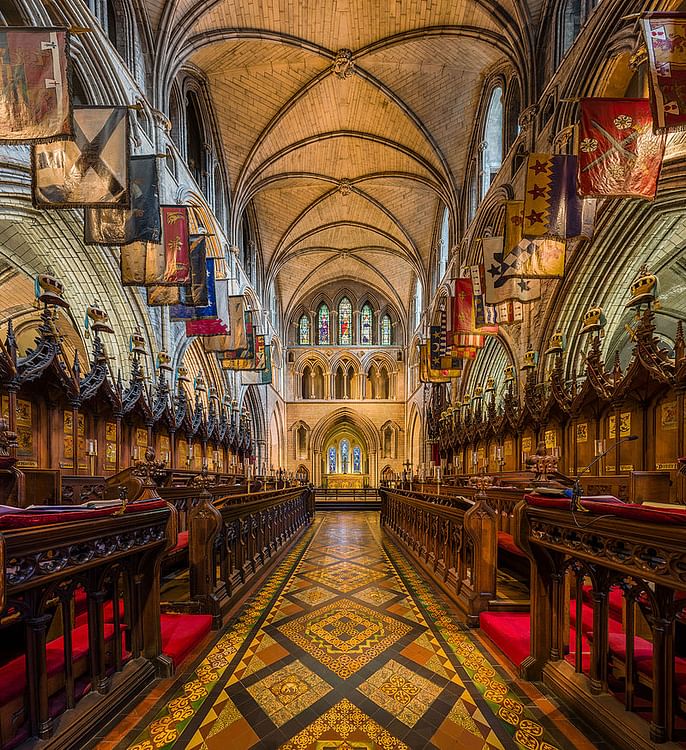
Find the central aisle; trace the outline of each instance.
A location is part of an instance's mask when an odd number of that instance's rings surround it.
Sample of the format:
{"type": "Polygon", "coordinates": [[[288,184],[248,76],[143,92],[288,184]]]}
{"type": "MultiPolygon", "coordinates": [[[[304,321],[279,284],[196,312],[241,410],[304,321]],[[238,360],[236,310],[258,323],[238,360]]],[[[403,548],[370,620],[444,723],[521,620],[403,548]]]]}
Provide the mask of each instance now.
{"type": "Polygon", "coordinates": [[[378,513],[320,513],[313,526],[223,632],[206,656],[182,675],[135,731],[134,750],[186,749],[237,750],[244,748],[310,750],[422,749],[467,750],[525,748],[543,750],[594,747],[589,743],[563,738],[559,729],[554,731],[550,717],[563,718],[547,699],[526,694],[458,622],[446,601],[426,584],[379,530],[378,513]]]}

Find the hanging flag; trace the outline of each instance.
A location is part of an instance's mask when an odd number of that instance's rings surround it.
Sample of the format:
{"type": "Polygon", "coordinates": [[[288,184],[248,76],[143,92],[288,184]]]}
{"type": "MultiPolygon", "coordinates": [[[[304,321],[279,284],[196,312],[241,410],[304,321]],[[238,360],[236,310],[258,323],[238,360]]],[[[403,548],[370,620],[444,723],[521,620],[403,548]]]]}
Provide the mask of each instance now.
{"type": "Polygon", "coordinates": [[[508,276],[509,266],[503,265],[503,237],[489,237],[483,239],[485,282],[485,303],[496,305],[509,300],[530,301],[539,298],[541,294],[540,281],[535,279],[527,279],[508,276]]]}
{"type": "Polygon", "coordinates": [[[580,233],[581,217],[581,204],[576,192],[577,156],[542,154],[529,154],[525,192],[523,236],[528,237],[537,237],[545,235],[563,238],[576,236],[580,233]]]}
{"type": "Polygon", "coordinates": [[[461,369],[437,369],[431,368],[430,361],[430,341],[419,346],[420,358],[420,368],[419,377],[421,382],[426,383],[449,383],[452,378],[461,376],[461,369]]]}
{"type": "Polygon", "coordinates": [[[191,280],[190,269],[188,223],[187,210],[185,206],[162,206],[162,233],[164,250],[165,266],[163,277],[158,283],[177,285],[189,284],[191,280]]]}
{"type": "Polygon", "coordinates": [[[521,302],[514,300],[500,303],[496,306],[497,319],[500,324],[506,324],[523,320],[523,307],[521,302]]]}
{"type": "Polygon", "coordinates": [[[180,288],[167,285],[150,285],[146,287],[147,303],[149,306],[178,305],[180,302],[180,288]]]}
{"type": "Polygon", "coordinates": [[[254,356],[250,358],[236,358],[224,357],[222,360],[222,368],[229,370],[254,371],[262,371],[266,368],[265,347],[265,336],[259,334],[255,336],[254,356]]]}
{"type": "Polygon", "coordinates": [[[147,242],[135,242],[121,248],[120,263],[121,284],[124,286],[141,286],[145,284],[146,278],[146,262],[147,256],[150,251],[147,242]]]}
{"type": "Polygon", "coordinates": [[[474,333],[455,333],[454,348],[460,349],[463,348],[483,348],[485,345],[485,338],[483,335],[474,333]]]}
{"type": "Polygon", "coordinates": [[[0,142],[14,143],[39,142],[73,135],[68,81],[68,34],[66,29],[56,28],[45,28],[1,27],[0,32],[0,142]]]}
{"type": "Polygon", "coordinates": [[[206,261],[206,240],[205,235],[190,235],[189,240],[190,294],[190,304],[197,306],[208,306],[208,295],[206,261]]]}
{"type": "Polygon", "coordinates": [[[641,18],[647,48],[650,70],[650,89],[655,132],[663,132],[686,129],[686,13],[652,13],[641,18]]]}
{"type": "Polygon", "coordinates": [[[474,309],[473,290],[471,278],[457,278],[455,281],[455,290],[453,314],[453,335],[454,337],[461,332],[471,333],[474,329],[474,309]]]}
{"type": "Polygon", "coordinates": [[[665,148],[665,135],[653,133],[653,121],[649,99],[615,99],[591,98],[581,100],[578,169],[578,187],[580,195],[654,198],[665,148]]]}
{"type": "Polygon", "coordinates": [[[205,283],[207,292],[207,304],[202,306],[196,306],[188,303],[188,287],[182,287],[182,300],[181,304],[170,307],[169,315],[171,321],[184,321],[193,319],[210,318],[216,318],[218,314],[217,309],[215,286],[215,259],[207,258],[205,263],[206,273],[205,283]]]}
{"type": "Polygon", "coordinates": [[[86,208],[84,212],[84,240],[86,244],[124,245],[137,241],[146,241],[158,243],[161,241],[161,227],[157,159],[156,155],[132,156],[129,161],[129,170],[131,201],[131,209],[107,208],[86,208]]]}
{"type": "Polygon", "coordinates": [[[218,336],[222,337],[228,335],[228,331],[224,322],[217,318],[208,318],[210,319],[188,320],[185,324],[187,337],[194,336],[213,337],[218,336]]]}
{"type": "Polygon", "coordinates": [[[474,332],[484,335],[498,335],[496,307],[485,303],[484,294],[485,285],[484,280],[484,271],[483,264],[478,265],[464,266],[461,270],[461,277],[467,277],[471,279],[473,294],[474,320],[474,332]]]}
{"type": "Polygon", "coordinates": [[[37,208],[66,208],[92,206],[128,208],[130,204],[128,169],[129,155],[129,135],[128,112],[126,107],[75,107],[73,111],[74,131],[74,140],[62,140],[32,146],[33,200],[37,208]]]}
{"type": "MultiPolygon", "coordinates": [[[[227,350],[223,350],[223,359],[249,359],[254,357],[255,349],[255,336],[251,310],[246,310],[243,319],[243,327],[245,332],[244,339],[245,343],[242,348],[235,348],[227,350]]],[[[229,340],[235,340],[232,331],[232,335],[229,340]]],[[[233,319],[231,324],[234,325],[233,319]]],[[[212,342],[212,339],[207,340],[212,342]]]]}
{"type": "Polygon", "coordinates": [[[543,238],[522,239],[517,247],[504,256],[502,263],[504,277],[543,278],[555,278],[564,276],[565,246],[565,241],[548,237],[543,238]]]}
{"type": "Polygon", "coordinates": [[[246,385],[264,385],[272,383],[272,370],[271,347],[269,344],[265,344],[264,349],[264,367],[260,370],[246,371],[242,377],[242,382],[246,385]]]}

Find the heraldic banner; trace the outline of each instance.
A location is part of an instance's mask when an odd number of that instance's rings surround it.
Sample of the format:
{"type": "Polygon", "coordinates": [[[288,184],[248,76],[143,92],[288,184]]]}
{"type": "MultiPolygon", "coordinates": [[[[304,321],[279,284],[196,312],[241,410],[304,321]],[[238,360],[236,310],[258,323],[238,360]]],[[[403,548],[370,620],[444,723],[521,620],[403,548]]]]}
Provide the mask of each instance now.
{"type": "Polygon", "coordinates": [[[68,82],[68,35],[66,29],[54,28],[5,28],[0,28],[0,142],[22,143],[47,141],[72,135],[71,107],[68,82]]]}
{"type": "Polygon", "coordinates": [[[523,233],[525,237],[553,236],[562,238],[579,236],[581,225],[581,202],[576,193],[576,182],[577,160],[576,156],[541,154],[529,154],[527,170],[526,189],[524,205],[524,222],[523,233]]]}
{"type": "Polygon", "coordinates": [[[129,163],[131,202],[131,209],[103,208],[86,208],[84,214],[84,240],[86,244],[125,245],[137,241],[146,241],[158,243],[161,241],[161,229],[157,159],[156,155],[132,156],[129,163]]]}
{"type": "Polygon", "coordinates": [[[130,208],[130,200],[128,170],[129,154],[129,139],[128,112],[126,107],[84,107],[74,109],[74,140],[63,140],[32,146],[34,204],[39,208],[67,208],[88,206],[130,208]]]}
{"type": "Polygon", "coordinates": [[[540,280],[534,279],[527,279],[511,275],[510,265],[504,262],[503,243],[503,237],[483,238],[484,265],[485,275],[485,303],[494,305],[511,300],[517,300],[521,302],[537,299],[541,296],[540,280]]]}
{"type": "Polygon", "coordinates": [[[686,130],[686,13],[669,14],[665,13],[653,13],[641,19],[646,42],[650,68],[650,89],[655,131],[686,130]]]}
{"type": "Polygon", "coordinates": [[[653,121],[650,104],[647,99],[625,99],[591,98],[580,100],[581,113],[579,137],[578,176],[578,190],[581,195],[592,196],[640,197],[654,199],[665,147],[665,135],[653,133],[653,121]]]}

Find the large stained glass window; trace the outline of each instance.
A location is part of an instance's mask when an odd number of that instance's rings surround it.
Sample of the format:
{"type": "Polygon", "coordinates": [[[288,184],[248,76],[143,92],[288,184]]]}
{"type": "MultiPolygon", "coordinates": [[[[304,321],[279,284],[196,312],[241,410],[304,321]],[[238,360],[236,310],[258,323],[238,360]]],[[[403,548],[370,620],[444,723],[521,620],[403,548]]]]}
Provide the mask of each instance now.
{"type": "Polygon", "coordinates": [[[372,322],[373,314],[371,306],[366,304],[362,307],[360,319],[360,344],[367,345],[372,344],[372,322]]]}
{"type": "Polygon", "coordinates": [[[390,317],[387,315],[383,315],[381,322],[381,346],[390,346],[392,343],[392,327],[390,317]]]}
{"type": "Polygon", "coordinates": [[[353,473],[361,473],[361,450],[359,446],[355,446],[353,449],[353,473]]]}
{"type": "Polygon", "coordinates": [[[349,440],[342,440],[340,445],[341,455],[342,473],[349,473],[350,447],[349,440]]]}
{"type": "Polygon", "coordinates": [[[340,346],[347,346],[352,345],[352,306],[350,301],[346,296],[340,301],[338,309],[339,331],[338,342],[340,346]]]}
{"type": "Polygon", "coordinates": [[[335,446],[331,446],[328,450],[328,468],[330,474],[336,474],[337,452],[335,446]]]}
{"type": "Polygon", "coordinates": [[[310,345],[310,324],[308,315],[303,314],[300,319],[299,324],[299,345],[310,345]]]}
{"type": "Polygon", "coordinates": [[[318,314],[318,343],[321,345],[327,345],[331,343],[330,336],[330,312],[328,307],[326,304],[322,304],[319,309],[318,314]]]}

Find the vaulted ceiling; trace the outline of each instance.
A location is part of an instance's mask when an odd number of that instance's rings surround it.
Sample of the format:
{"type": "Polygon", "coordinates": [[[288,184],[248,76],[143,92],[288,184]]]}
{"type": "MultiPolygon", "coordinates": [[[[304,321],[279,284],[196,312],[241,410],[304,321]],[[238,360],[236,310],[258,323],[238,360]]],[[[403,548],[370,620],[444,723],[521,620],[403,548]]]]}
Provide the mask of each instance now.
{"type": "Polygon", "coordinates": [[[439,218],[445,205],[451,210],[454,234],[457,229],[457,208],[484,80],[495,70],[517,71],[527,100],[533,28],[541,11],[542,0],[352,0],[156,1],[146,3],[162,52],[158,76],[164,92],[183,66],[195,68],[207,80],[230,182],[232,210],[231,231],[235,240],[244,208],[253,201],[268,284],[273,280],[286,315],[308,291],[333,279],[362,281],[380,291],[407,314],[417,276],[426,286],[439,218]]]}

